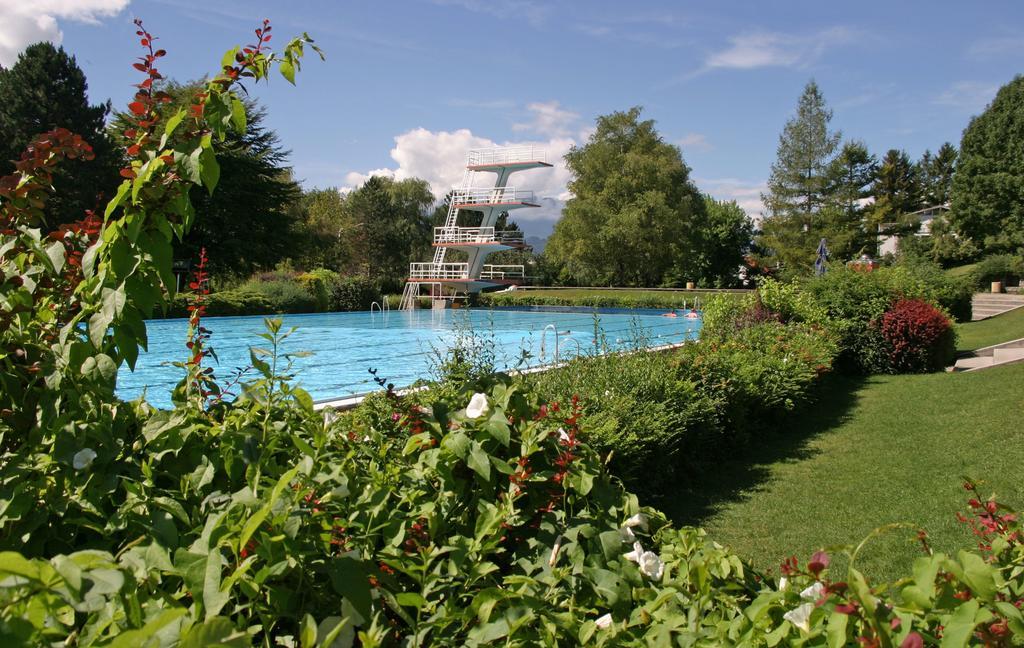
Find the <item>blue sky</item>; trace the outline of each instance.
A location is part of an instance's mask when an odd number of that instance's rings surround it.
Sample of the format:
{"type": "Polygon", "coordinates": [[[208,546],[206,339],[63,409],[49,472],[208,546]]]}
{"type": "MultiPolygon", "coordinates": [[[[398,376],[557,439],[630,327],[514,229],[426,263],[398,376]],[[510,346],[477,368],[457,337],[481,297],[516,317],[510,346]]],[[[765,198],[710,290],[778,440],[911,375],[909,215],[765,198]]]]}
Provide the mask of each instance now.
{"type": "MultiPolygon", "coordinates": [[[[775,153],[778,136],[808,78],[815,78],[835,113],[832,124],[848,138],[863,139],[877,155],[891,147],[906,149],[914,158],[948,140],[957,143],[970,117],[984,108],[999,86],[1024,70],[1024,2],[957,2],[548,2],[525,0],[405,0],[398,2],[338,2],[295,0],[289,3],[177,0],[16,0],[0,9],[0,63],[7,65],[19,46],[43,38],[62,42],[88,74],[91,98],[125,104],[136,76],[130,65],[137,49],[131,19],[140,16],[169,52],[162,71],[179,79],[194,78],[214,68],[225,48],[246,41],[260,18],[272,19],[278,39],[307,30],[325,50],[327,62],[309,59],[294,89],[278,77],[255,92],[269,109],[269,121],[291,153],[296,174],[307,186],[355,186],[371,172],[427,178],[439,194],[461,179],[461,162],[469,146],[529,142],[545,145],[552,157],[585,140],[595,116],[641,104],[667,141],[680,144],[698,186],[722,198],[733,198],[754,214],[775,153]]],[[[546,208],[521,217],[529,233],[546,234],[566,198],[567,170],[531,171],[516,179],[517,186],[536,189],[546,208]]]]}

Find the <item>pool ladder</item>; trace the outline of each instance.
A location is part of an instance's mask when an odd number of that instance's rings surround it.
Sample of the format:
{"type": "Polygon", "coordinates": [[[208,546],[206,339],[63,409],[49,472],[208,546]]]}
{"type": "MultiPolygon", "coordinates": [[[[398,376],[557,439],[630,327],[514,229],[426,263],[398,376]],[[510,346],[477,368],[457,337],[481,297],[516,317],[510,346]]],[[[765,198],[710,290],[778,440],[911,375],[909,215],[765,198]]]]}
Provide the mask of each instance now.
{"type": "MultiPolygon", "coordinates": [[[[557,364],[560,360],[560,351],[559,336],[569,336],[572,332],[569,330],[559,332],[554,324],[547,324],[542,331],[540,350],[540,360],[543,362],[546,356],[546,336],[549,328],[552,331],[554,340],[554,360],[557,364]]],[[[579,341],[574,338],[568,337],[567,339],[576,345],[577,357],[581,352],[579,341]]]]}
{"type": "Polygon", "coordinates": [[[375,301],[371,303],[370,310],[371,316],[374,311],[374,307],[376,307],[378,311],[382,313],[382,314],[390,312],[389,302],[385,294],[382,298],[382,302],[375,301]]]}

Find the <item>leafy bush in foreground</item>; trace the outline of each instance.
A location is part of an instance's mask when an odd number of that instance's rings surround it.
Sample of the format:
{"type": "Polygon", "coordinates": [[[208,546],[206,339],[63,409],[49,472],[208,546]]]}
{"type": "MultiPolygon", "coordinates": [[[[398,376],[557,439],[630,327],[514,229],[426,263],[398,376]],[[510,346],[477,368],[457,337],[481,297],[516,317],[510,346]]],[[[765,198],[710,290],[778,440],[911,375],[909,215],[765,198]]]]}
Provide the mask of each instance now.
{"type": "Polygon", "coordinates": [[[584,423],[588,431],[588,442],[602,454],[610,456],[611,469],[629,488],[652,500],[667,496],[689,477],[696,464],[739,448],[809,400],[812,387],[822,373],[829,371],[836,352],[835,340],[827,330],[806,325],[765,322],[736,331],[723,341],[703,340],[669,352],[575,358],[563,367],[527,377],[547,398],[558,401],[580,393],[584,423]]]}
{"type": "Polygon", "coordinates": [[[885,313],[877,324],[883,337],[890,347],[889,365],[897,372],[925,372],[941,370],[951,362],[955,354],[955,332],[949,319],[929,303],[921,300],[901,300],[885,313]]]}

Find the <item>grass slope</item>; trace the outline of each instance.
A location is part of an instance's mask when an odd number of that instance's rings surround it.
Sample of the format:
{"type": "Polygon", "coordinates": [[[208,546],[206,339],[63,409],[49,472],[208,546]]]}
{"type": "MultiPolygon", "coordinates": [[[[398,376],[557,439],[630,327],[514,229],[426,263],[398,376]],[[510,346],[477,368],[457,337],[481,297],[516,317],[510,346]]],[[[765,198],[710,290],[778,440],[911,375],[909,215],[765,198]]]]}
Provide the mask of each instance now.
{"type": "MultiPolygon", "coordinates": [[[[793,554],[803,561],[817,548],[860,542],[875,529],[890,523],[910,524],[871,541],[858,560],[861,569],[872,578],[890,580],[909,574],[910,565],[920,551],[915,539],[917,527],[926,529],[936,550],[952,552],[973,546],[973,535],[955,519],[956,511],[965,509],[962,476],[984,481],[983,492],[994,491],[1002,501],[1024,509],[1024,430],[1018,421],[1024,408],[1024,363],[972,373],[872,377],[863,379],[835,376],[825,383],[816,406],[796,417],[788,433],[767,437],[754,452],[717,464],[690,492],[682,491],[668,511],[679,523],[704,525],[714,538],[753,560],[759,567],[776,569],[781,560],[793,554]]],[[[963,326],[970,345],[1002,341],[1015,325],[994,321],[963,326]]]]}
{"type": "Polygon", "coordinates": [[[1024,337],[1024,308],[1017,309],[985,320],[958,325],[959,338],[958,343],[958,350],[964,351],[976,349],[1024,337]]]}

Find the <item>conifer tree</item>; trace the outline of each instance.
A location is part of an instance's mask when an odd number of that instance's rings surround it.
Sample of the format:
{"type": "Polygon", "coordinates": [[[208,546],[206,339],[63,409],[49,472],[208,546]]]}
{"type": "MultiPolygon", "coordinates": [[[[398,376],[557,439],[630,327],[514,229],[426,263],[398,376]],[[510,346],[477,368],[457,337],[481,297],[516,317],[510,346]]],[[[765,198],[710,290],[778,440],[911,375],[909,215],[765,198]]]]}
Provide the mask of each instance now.
{"type": "Polygon", "coordinates": [[[88,87],[85,76],[73,56],[46,41],[28,46],[10,69],[0,68],[0,175],[9,174],[27,145],[39,134],[60,127],[79,135],[92,146],[95,156],[93,160],[69,160],[61,165],[54,178],[55,191],[44,209],[48,228],[80,219],[86,209],[94,209],[101,204],[100,194],[111,197],[111,191],[119,182],[116,157],[105,132],[105,120],[110,108],[109,103],[90,105],[87,95],[88,87]]]}
{"type": "Polygon", "coordinates": [[[812,79],[806,86],[798,102],[796,115],[787,122],[779,138],[776,162],[772,165],[767,194],[761,195],[767,212],[758,246],[767,249],[777,262],[795,271],[811,267],[818,242],[822,235],[821,224],[816,217],[829,200],[829,168],[841,139],[841,134],[830,130],[829,125],[832,115],[817,84],[812,79]]]}

